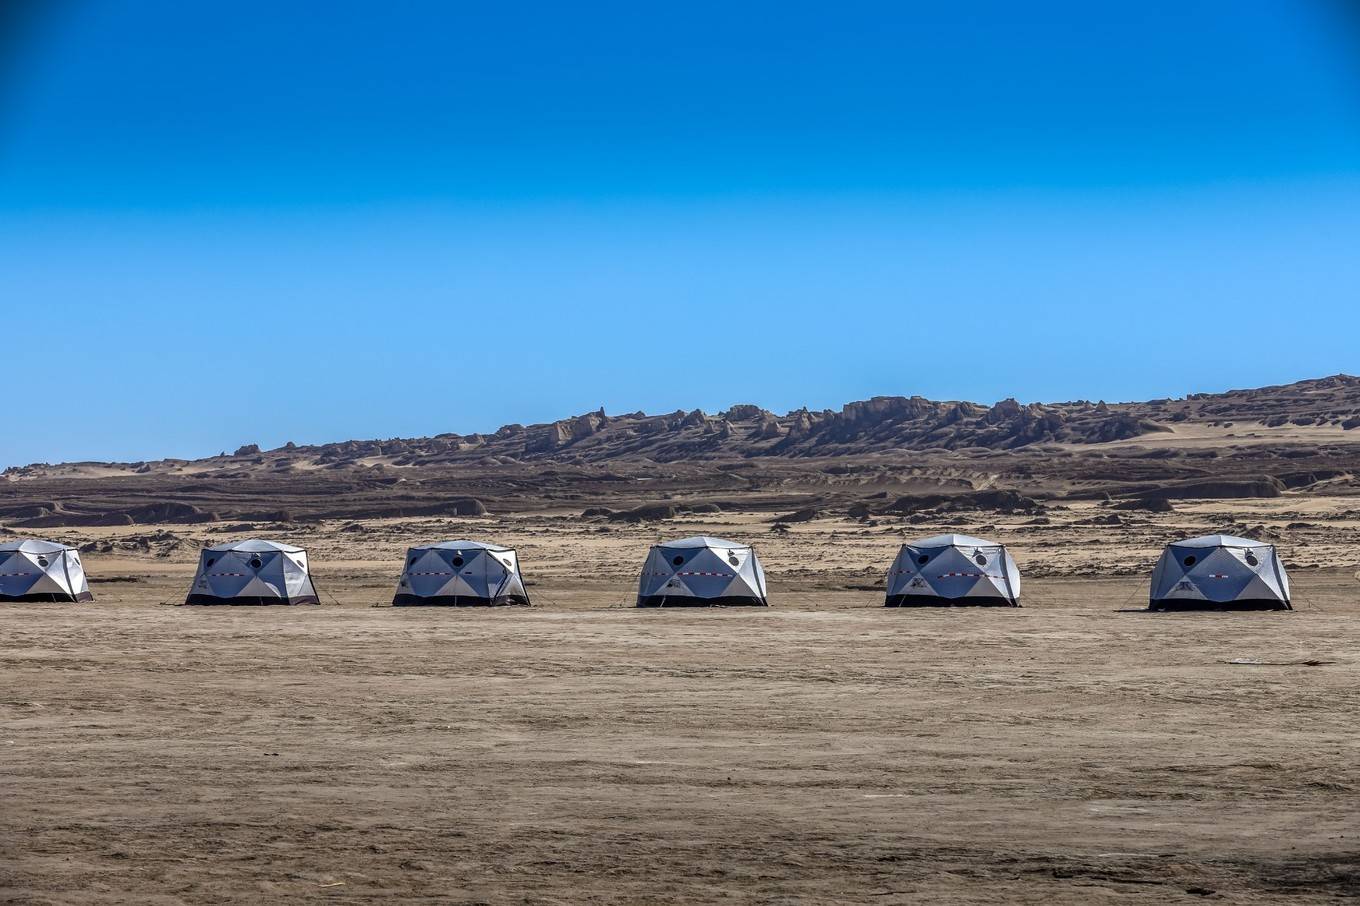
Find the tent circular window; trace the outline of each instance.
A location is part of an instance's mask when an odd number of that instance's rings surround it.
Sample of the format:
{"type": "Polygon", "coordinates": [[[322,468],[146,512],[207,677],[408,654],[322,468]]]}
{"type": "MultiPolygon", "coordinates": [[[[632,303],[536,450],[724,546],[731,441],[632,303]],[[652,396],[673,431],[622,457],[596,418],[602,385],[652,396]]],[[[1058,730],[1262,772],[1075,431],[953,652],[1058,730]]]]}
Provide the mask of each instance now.
{"type": "Polygon", "coordinates": [[[739,566],[739,562],[740,562],[735,553],[729,552],[728,561],[731,566],[735,567],[739,566]]]}
{"type": "Polygon", "coordinates": [[[1197,561],[1197,557],[1193,555],[1189,555],[1185,557],[1183,562],[1186,567],[1190,567],[1194,565],[1197,561]]]}
{"type": "Polygon", "coordinates": [[[464,559],[460,556],[455,556],[451,562],[454,567],[461,567],[465,563],[464,559]]]}
{"type": "Polygon", "coordinates": [[[209,557],[206,561],[206,566],[211,567],[215,564],[216,558],[209,557]]]}
{"type": "Polygon", "coordinates": [[[250,567],[254,569],[260,569],[262,566],[262,559],[257,555],[253,556],[249,562],[250,567]]]}
{"type": "Polygon", "coordinates": [[[977,565],[981,566],[985,566],[987,562],[986,557],[980,553],[975,556],[974,560],[977,565]]]}
{"type": "Polygon", "coordinates": [[[1259,565],[1259,561],[1253,552],[1248,551],[1245,555],[1244,559],[1247,564],[1254,567],[1259,565]]]}
{"type": "Polygon", "coordinates": [[[929,555],[923,554],[917,557],[918,564],[925,565],[930,559],[929,555]]]}
{"type": "Polygon", "coordinates": [[[48,567],[49,563],[48,559],[44,556],[40,556],[36,559],[39,566],[44,568],[48,567]]]}
{"type": "Polygon", "coordinates": [[[673,558],[672,563],[677,566],[684,564],[684,556],[678,555],[673,558]]]}

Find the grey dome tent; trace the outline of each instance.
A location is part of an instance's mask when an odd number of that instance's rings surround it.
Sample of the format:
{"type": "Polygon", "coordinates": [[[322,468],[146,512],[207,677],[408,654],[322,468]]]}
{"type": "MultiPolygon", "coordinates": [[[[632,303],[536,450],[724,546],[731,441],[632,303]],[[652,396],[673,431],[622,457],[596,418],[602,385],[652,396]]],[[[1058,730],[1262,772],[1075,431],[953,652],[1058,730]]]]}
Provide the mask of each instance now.
{"type": "Polygon", "coordinates": [[[1210,535],[1172,543],[1166,547],[1153,572],[1150,590],[1149,609],[1161,611],[1181,610],[1291,610],[1289,579],[1273,545],[1247,539],[1224,535],[1210,535]]]}
{"type": "Polygon", "coordinates": [[[918,606],[1019,606],[1020,576],[1016,563],[1003,545],[984,539],[958,534],[944,534],[911,542],[902,546],[887,575],[885,607],[918,606]]]}
{"type": "Polygon", "coordinates": [[[651,547],[640,576],[637,607],[705,606],[724,605],[768,606],[764,573],[754,550],[750,546],[707,536],[696,536],[651,547]]]}
{"type": "Polygon", "coordinates": [[[319,599],[309,572],[307,553],[304,549],[276,542],[254,539],[212,546],[202,551],[199,566],[185,604],[202,605],[263,605],[320,604],[319,599]]]}
{"type": "Polygon", "coordinates": [[[23,540],[0,544],[0,602],[87,602],[93,600],[77,549],[62,544],[40,540],[23,540]]]}
{"type": "Polygon", "coordinates": [[[526,605],[530,603],[520,571],[516,551],[510,548],[468,540],[457,540],[410,548],[393,602],[393,606],[473,606],[526,605]]]}

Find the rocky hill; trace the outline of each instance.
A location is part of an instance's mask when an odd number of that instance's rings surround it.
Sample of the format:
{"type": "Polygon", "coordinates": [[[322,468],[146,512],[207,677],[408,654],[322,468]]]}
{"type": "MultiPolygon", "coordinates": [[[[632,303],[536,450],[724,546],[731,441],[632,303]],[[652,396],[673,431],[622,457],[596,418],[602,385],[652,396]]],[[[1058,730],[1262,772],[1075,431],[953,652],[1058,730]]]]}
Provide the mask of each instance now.
{"type": "Polygon", "coordinates": [[[1360,470],[1360,378],[1341,375],[1280,386],[1134,403],[1074,402],[1024,404],[1010,399],[991,405],[911,397],[878,397],[823,411],[798,410],[780,415],[750,404],[722,411],[610,415],[601,410],[546,424],[505,426],[493,433],[346,442],[265,450],[254,444],[208,459],[113,463],[35,464],[6,470],[0,483],[0,520],[14,527],[212,522],[223,517],[275,522],[306,518],[477,514],[486,503],[501,511],[585,501],[626,508],[671,505],[668,500],[732,501],[774,508],[840,498],[847,505],[867,495],[990,493],[1002,487],[1037,496],[1106,494],[1144,499],[1267,495],[1328,482],[1335,487],[1360,470]]]}
{"type": "Polygon", "coordinates": [[[132,463],[33,464],[4,471],[9,480],[56,475],[84,465],[144,475],[211,470],[222,474],[287,472],[300,467],[335,469],[381,464],[398,468],[474,463],[534,462],[589,463],[647,460],[660,463],[735,458],[850,457],[894,451],[1009,451],[1040,444],[1093,445],[1131,439],[1188,425],[1224,427],[1246,422],[1264,427],[1317,426],[1348,432],[1360,427],[1360,378],[1340,375],[1281,386],[1135,403],[1076,402],[1023,404],[1011,398],[989,406],[963,401],[934,401],[919,397],[879,397],[846,404],[840,411],[800,409],[780,416],[754,405],[739,405],[713,415],[695,409],[654,416],[639,412],[612,416],[601,410],[540,425],[507,424],[492,434],[442,434],[434,437],[357,440],[313,446],[288,445],[268,452],[248,443],[231,454],[196,461],[174,460],[132,463]]]}

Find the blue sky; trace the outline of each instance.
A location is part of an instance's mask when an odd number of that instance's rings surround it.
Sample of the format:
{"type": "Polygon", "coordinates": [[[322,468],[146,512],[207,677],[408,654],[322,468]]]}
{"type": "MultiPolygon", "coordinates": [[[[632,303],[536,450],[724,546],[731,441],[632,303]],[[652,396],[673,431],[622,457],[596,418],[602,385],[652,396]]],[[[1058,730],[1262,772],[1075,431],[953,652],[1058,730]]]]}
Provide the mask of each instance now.
{"type": "Polygon", "coordinates": [[[2,357],[11,386],[40,399],[0,434],[0,463],[207,455],[241,445],[476,431],[596,409],[662,411],[753,402],[781,411],[888,394],[977,399],[1151,398],[1360,370],[1360,23],[1341,0],[1086,2],[553,4],[407,2],[307,4],[69,0],[0,25],[0,302],[6,312],[2,357]]]}

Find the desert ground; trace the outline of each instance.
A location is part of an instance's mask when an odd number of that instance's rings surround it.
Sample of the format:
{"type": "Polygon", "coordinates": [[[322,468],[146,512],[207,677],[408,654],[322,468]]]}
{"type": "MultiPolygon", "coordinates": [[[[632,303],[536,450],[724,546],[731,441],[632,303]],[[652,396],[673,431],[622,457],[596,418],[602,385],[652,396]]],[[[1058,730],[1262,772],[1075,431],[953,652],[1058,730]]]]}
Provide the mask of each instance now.
{"type": "Polygon", "coordinates": [[[1360,516],[1349,497],[1288,496],[1181,504],[1171,513],[1126,514],[1115,523],[1099,502],[1074,503],[1042,520],[980,513],[947,525],[833,516],[774,528],[769,513],[726,513],[623,525],[561,509],[464,519],[372,519],[252,526],[254,533],[307,546],[324,603],[310,608],[182,608],[199,546],[232,537],[232,525],[81,527],[60,534],[85,548],[95,604],[9,604],[0,609],[0,903],[433,902],[465,903],[812,902],[864,903],[1323,902],[1360,895],[1360,516]],[[1293,613],[1145,614],[1147,574],[1166,540],[1227,525],[1276,540],[1293,572],[1293,613]],[[1026,576],[1022,609],[883,609],[881,579],[902,540],[943,530],[990,534],[1008,541],[1026,576]],[[635,574],[649,542],[703,532],[755,542],[770,575],[770,609],[635,610],[635,574]],[[491,609],[389,608],[405,545],[468,535],[517,546],[535,606],[491,609]]]}

